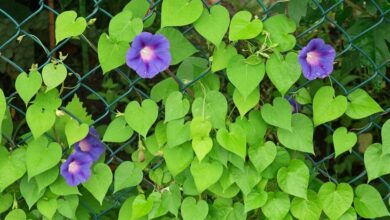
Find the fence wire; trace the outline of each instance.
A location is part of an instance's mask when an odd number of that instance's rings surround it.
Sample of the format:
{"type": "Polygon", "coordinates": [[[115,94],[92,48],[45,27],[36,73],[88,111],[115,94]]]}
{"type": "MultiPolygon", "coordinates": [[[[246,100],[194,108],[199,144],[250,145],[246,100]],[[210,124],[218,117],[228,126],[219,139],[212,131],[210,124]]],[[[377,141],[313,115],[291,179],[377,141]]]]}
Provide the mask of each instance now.
{"type": "MultiPolygon", "coordinates": [[[[351,52],[358,53],[366,73],[366,77],[349,86],[332,75],[331,79],[337,90],[347,95],[359,88],[366,89],[373,83],[384,83],[389,88],[390,84],[389,71],[390,57],[386,56],[380,62],[358,43],[369,34],[375,34],[376,29],[383,27],[380,25],[390,25],[390,9],[382,8],[379,0],[360,1],[364,4],[359,4],[349,0],[307,0],[317,14],[316,19],[306,22],[305,17],[301,18],[305,23],[303,30],[298,29],[296,33],[298,43],[296,49],[302,48],[301,43],[305,43],[315,35],[322,34],[330,35],[328,29],[323,27],[331,27],[344,42],[342,48],[337,48],[337,57],[343,57],[351,52]],[[377,11],[373,17],[376,21],[359,32],[354,34],[334,18],[335,11],[341,9],[347,5],[363,13],[370,10],[377,11]],[[370,8],[365,6],[369,4],[370,8]]],[[[59,51],[63,51],[71,39],[65,40],[53,48],[45,45],[38,36],[30,33],[29,28],[31,22],[42,13],[52,13],[56,16],[61,12],[54,9],[44,0],[36,1],[36,9],[22,20],[11,15],[7,8],[0,8],[0,21],[6,24],[8,28],[2,38],[0,36],[0,72],[7,70],[13,72],[19,73],[28,71],[25,59],[17,59],[16,53],[23,53],[30,54],[29,49],[22,48],[21,37],[26,41],[30,41],[33,45],[33,51],[43,52],[44,57],[40,57],[39,70],[53,58],[59,51]]],[[[109,77],[114,77],[124,85],[124,93],[110,100],[106,99],[91,83],[92,78],[102,78],[102,72],[99,64],[87,68],[83,65],[83,70],[77,71],[65,61],[66,68],[75,84],[71,89],[65,91],[62,96],[63,103],[70,101],[74,94],[87,94],[97,97],[95,101],[103,110],[94,115],[93,125],[101,125],[106,120],[116,114],[115,107],[134,92],[148,99],[148,95],[144,92],[144,80],[140,78],[134,78],[125,68],[118,68],[110,72],[109,77]]],[[[312,164],[311,172],[322,175],[326,179],[336,183],[340,182],[336,175],[328,172],[327,165],[334,163],[334,153],[330,153],[321,158],[305,155],[312,164]]],[[[257,4],[256,15],[264,20],[275,13],[280,13],[280,7],[285,5],[287,1],[257,0],[247,0],[246,4],[257,4]]],[[[79,0],[91,7],[83,8],[87,20],[100,16],[109,19],[114,15],[105,7],[110,0],[79,0]]],[[[357,132],[358,136],[373,129],[380,131],[381,126],[380,122],[382,117],[388,117],[390,110],[390,101],[381,105],[385,112],[370,117],[357,132]]],[[[123,160],[119,154],[130,145],[136,146],[137,139],[135,135],[128,141],[120,146],[106,145],[107,152],[106,163],[119,163],[123,160]]],[[[104,216],[113,209],[120,207],[122,200],[123,193],[118,193],[114,195],[115,204],[98,213],[94,213],[85,202],[81,204],[89,209],[94,219],[107,218],[104,216]]],[[[20,107],[16,91],[11,91],[6,93],[8,106],[21,116],[25,118],[25,108],[20,107]]],[[[383,199],[386,200],[390,198],[390,185],[386,178],[380,178],[372,183],[381,188],[383,199]]],[[[181,90],[185,90],[210,72],[210,68],[206,68],[197,78],[190,82],[183,82],[177,79],[181,90]]],[[[80,44],[96,54],[96,42],[92,42],[87,35],[81,35],[80,44]]],[[[158,16],[162,0],[150,1],[151,5],[145,20],[154,15],[158,16]]],[[[361,183],[366,180],[366,172],[362,166],[361,172],[351,177],[347,182],[351,184],[361,183]]],[[[197,35],[192,26],[178,29],[186,36],[197,35]]],[[[363,165],[363,155],[354,149],[351,155],[363,165]]],[[[306,81],[289,92],[294,92],[314,82],[306,81]]],[[[320,126],[332,133],[334,128],[329,124],[320,126]]],[[[14,144],[15,146],[25,143],[30,137],[26,137],[14,144]]],[[[77,119],[63,107],[60,107],[64,112],[77,119]]],[[[208,58],[209,54],[201,52],[200,56],[208,58]]],[[[207,1],[203,0],[205,7],[211,7],[207,1]]],[[[221,1],[221,5],[230,1],[221,1]]],[[[46,26],[40,28],[47,29],[50,27],[46,26]]],[[[160,162],[151,169],[158,167],[160,162]]],[[[30,66],[36,60],[31,60],[30,66]]],[[[374,53],[377,48],[373,45],[374,53]]],[[[34,58],[34,53],[29,58],[34,58]]]]}

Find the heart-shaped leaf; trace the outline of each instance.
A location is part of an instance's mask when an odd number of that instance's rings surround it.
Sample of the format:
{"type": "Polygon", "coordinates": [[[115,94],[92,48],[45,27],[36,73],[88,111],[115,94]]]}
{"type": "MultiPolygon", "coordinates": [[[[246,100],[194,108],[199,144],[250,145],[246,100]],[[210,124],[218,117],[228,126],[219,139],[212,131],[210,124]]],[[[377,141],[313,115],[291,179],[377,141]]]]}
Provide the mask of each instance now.
{"type": "Polygon", "coordinates": [[[313,124],[311,120],[307,116],[297,113],[292,116],[292,127],[291,131],[280,128],[278,129],[277,134],[279,140],[284,146],[293,150],[310,153],[314,154],[313,138],[314,132],[313,124]]]}
{"type": "Polygon", "coordinates": [[[288,167],[284,167],[280,168],[277,174],[277,178],[278,186],[285,192],[291,195],[302,198],[307,199],[307,190],[309,183],[310,172],[309,169],[303,161],[295,159],[292,159],[288,167]]]}
{"type": "Polygon", "coordinates": [[[271,125],[291,131],[292,112],[290,103],[285,99],[281,97],[276,97],[273,101],[273,105],[266,103],[261,109],[262,118],[263,118],[265,122],[271,125]]]}
{"type": "Polygon", "coordinates": [[[222,129],[218,130],[217,135],[217,140],[220,145],[227,150],[237,155],[241,158],[245,160],[246,152],[246,137],[244,132],[242,128],[237,124],[231,124],[229,133],[226,129],[222,129]]]}
{"type": "Polygon", "coordinates": [[[77,13],[74,11],[65,11],[58,15],[56,19],[55,26],[55,32],[56,42],[57,44],[64,39],[68,38],[69,37],[73,37],[78,36],[82,34],[86,28],[87,24],[85,18],[81,17],[77,17],[77,13]]]}
{"type": "Polygon", "coordinates": [[[281,192],[269,192],[268,195],[268,199],[266,204],[261,209],[265,216],[269,219],[282,219],[286,216],[290,209],[290,200],[288,194],[281,192]]]}
{"type": "Polygon", "coordinates": [[[250,12],[246,11],[240,11],[234,15],[231,21],[229,33],[229,40],[232,41],[251,39],[254,38],[260,34],[263,28],[263,25],[261,21],[257,18],[256,18],[252,20],[252,15],[250,12]]]}
{"type": "Polygon", "coordinates": [[[59,174],[59,166],[55,166],[49,170],[42,173],[34,177],[33,180],[34,178],[37,184],[39,192],[40,191],[44,190],[46,187],[50,185],[56,181],[59,174]]]}
{"type": "Polygon", "coordinates": [[[347,128],[344,127],[340,127],[335,130],[333,134],[333,140],[335,151],[335,157],[336,157],[345,152],[352,149],[352,148],[357,142],[357,136],[355,133],[351,132],[347,132],[347,128]]]}
{"type": "Polygon", "coordinates": [[[230,21],[229,11],[224,7],[220,5],[216,5],[210,8],[210,12],[205,8],[200,18],[194,23],[194,27],[197,32],[205,38],[216,46],[220,44],[224,36],[228,29],[230,21]]]}
{"type": "Polygon", "coordinates": [[[115,171],[114,186],[114,193],[126,188],[138,185],[142,180],[143,178],[143,171],[132,162],[129,161],[125,161],[118,166],[115,171]]]}
{"type": "Polygon", "coordinates": [[[58,64],[56,65],[52,63],[49,63],[44,66],[42,70],[42,75],[43,81],[47,87],[46,90],[46,92],[53,89],[62,83],[63,83],[66,78],[67,74],[67,72],[66,67],[62,64],[58,64]]]}
{"type": "Polygon", "coordinates": [[[277,149],[274,143],[270,141],[268,141],[263,145],[257,145],[251,146],[248,150],[248,152],[249,158],[252,163],[258,172],[260,173],[264,170],[275,160],[277,152],[277,149]]]}
{"type": "Polygon", "coordinates": [[[245,208],[245,212],[248,212],[252,210],[257,209],[263,206],[266,202],[268,198],[268,196],[267,192],[263,191],[257,192],[258,191],[253,191],[247,195],[244,199],[245,208]]]}
{"type": "Polygon", "coordinates": [[[273,53],[267,61],[266,66],[266,71],[269,78],[281,94],[283,97],[294,83],[298,80],[301,75],[301,69],[300,65],[298,61],[298,56],[295,52],[290,52],[284,57],[279,53],[273,53]]]}
{"type": "Polygon", "coordinates": [[[123,41],[128,43],[132,41],[136,35],[140,34],[142,31],[143,27],[143,23],[141,18],[133,18],[133,13],[130,11],[122,11],[114,16],[111,20],[109,24],[109,34],[111,38],[118,42],[123,41]]]}
{"type": "Polygon", "coordinates": [[[323,210],[326,215],[331,219],[337,219],[341,216],[351,207],[353,200],[354,195],[352,187],[346,183],[341,183],[337,186],[333,182],[328,182],[323,184],[319,190],[318,195],[319,198],[322,203],[323,210]]]}
{"type": "Polygon", "coordinates": [[[376,188],[370,185],[366,184],[361,184],[355,189],[355,193],[356,195],[354,201],[354,206],[356,210],[357,213],[362,217],[368,219],[380,218],[381,217],[389,216],[390,214],[388,210],[385,205],[381,195],[377,190],[376,188]]]}
{"type": "Polygon", "coordinates": [[[70,219],[75,219],[76,217],[76,211],[79,204],[79,197],[74,195],[69,195],[71,196],[66,196],[57,200],[58,209],[57,209],[60,214],[70,219]]]}
{"type": "Polygon", "coordinates": [[[39,200],[37,204],[37,207],[40,213],[45,217],[49,219],[52,219],[57,210],[58,205],[57,200],[53,198],[54,199],[48,199],[42,198],[44,199],[39,200]]]}
{"type": "Polygon", "coordinates": [[[291,34],[294,33],[296,29],[296,25],[295,22],[288,18],[286,15],[282,14],[278,14],[278,15],[273,16],[268,19],[264,22],[264,28],[268,33],[269,31],[270,41],[275,45],[277,45],[277,49],[281,52],[285,52],[290,50],[293,49],[296,43],[296,38],[291,34]]]}
{"type": "Polygon", "coordinates": [[[96,199],[101,205],[102,203],[104,198],[112,182],[113,176],[111,170],[109,166],[103,163],[98,163],[93,167],[91,175],[87,182],[83,183],[83,185],[96,199]]]}
{"type": "Polygon", "coordinates": [[[314,127],[319,125],[336,119],[342,116],[345,112],[347,108],[347,98],[341,95],[335,97],[335,92],[333,88],[329,86],[322,86],[316,93],[313,100],[313,115],[314,127]]]}
{"type": "Polygon", "coordinates": [[[123,11],[130,11],[133,13],[133,17],[143,19],[147,13],[149,9],[150,5],[150,1],[149,3],[148,0],[133,0],[129,2],[128,2],[124,8],[123,7],[123,11]]]}
{"type": "Polygon", "coordinates": [[[229,80],[238,90],[241,94],[244,100],[256,89],[263,78],[265,73],[265,67],[264,63],[260,63],[255,65],[253,65],[246,63],[246,59],[241,55],[237,55],[230,60],[227,69],[227,75],[229,80]]]}
{"type": "Polygon", "coordinates": [[[381,107],[367,92],[362,89],[356,89],[356,90],[349,94],[348,96],[348,100],[350,101],[346,110],[346,113],[350,118],[355,119],[361,119],[369,116],[376,113],[384,111],[381,107]]]}
{"type": "Polygon", "coordinates": [[[28,147],[26,153],[26,163],[28,176],[29,180],[33,177],[46,171],[52,168],[57,165],[60,161],[62,156],[62,150],[61,146],[57,143],[53,142],[49,144],[49,141],[43,136],[37,139],[36,139],[28,144],[28,147]]]}
{"type": "Polygon", "coordinates": [[[169,171],[173,176],[175,176],[183,171],[190,165],[193,160],[194,155],[192,150],[191,143],[187,142],[183,144],[182,145],[170,148],[168,147],[164,148],[163,155],[169,171]]]}
{"type": "Polygon", "coordinates": [[[119,116],[114,119],[108,126],[103,137],[103,142],[108,142],[121,143],[126,141],[133,135],[133,131],[127,123],[124,116],[119,116]]]}
{"type": "Polygon", "coordinates": [[[128,104],[125,110],[125,118],[130,127],[144,137],[146,137],[147,134],[150,128],[156,120],[158,115],[158,108],[157,104],[153,101],[149,99],[145,99],[142,103],[141,107],[137,101],[133,101],[128,104]]]}
{"type": "Polygon", "coordinates": [[[236,106],[238,108],[241,117],[245,116],[245,114],[257,105],[260,99],[260,91],[258,87],[245,99],[237,89],[234,90],[233,97],[233,101],[236,106]]]}
{"type": "Polygon", "coordinates": [[[186,99],[182,99],[183,97],[182,93],[177,91],[175,91],[170,94],[167,99],[165,105],[165,122],[171,121],[177,119],[183,118],[188,112],[190,108],[190,104],[188,100],[186,99]]]}
{"type": "Polygon", "coordinates": [[[207,93],[205,98],[201,97],[195,99],[192,105],[192,111],[193,117],[201,117],[207,119],[205,120],[210,120],[214,128],[225,128],[225,121],[227,113],[228,108],[227,103],[225,96],[221,93],[217,91],[211,91],[207,93]]]}
{"type": "Polygon", "coordinates": [[[264,136],[267,130],[267,125],[262,118],[261,115],[260,111],[256,110],[252,110],[249,114],[248,120],[244,117],[237,117],[235,123],[239,124],[244,130],[246,134],[247,142],[250,145],[255,145],[259,143],[263,143],[264,136]]]}
{"type": "Polygon", "coordinates": [[[192,147],[199,161],[202,161],[208,153],[212,150],[213,144],[213,142],[211,138],[209,137],[196,137],[192,139],[192,147]]]}
{"type": "Polygon", "coordinates": [[[385,146],[377,143],[369,146],[366,150],[364,154],[364,162],[366,169],[368,177],[368,181],[370,181],[384,175],[389,174],[390,174],[390,167],[388,162],[390,161],[390,154],[383,154],[383,152],[386,148],[390,146],[385,146]]]}
{"type": "Polygon", "coordinates": [[[170,147],[174,147],[184,143],[189,140],[190,140],[190,122],[188,122],[184,124],[184,119],[179,119],[172,121],[168,122],[167,127],[167,146],[170,147]]]}
{"type": "Polygon", "coordinates": [[[200,163],[197,159],[193,159],[195,160],[191,163],[190,171],[192,175],[198,192],[201,193],[219,180],[223,173],[223,165],[216,161],[208,161],[204,160],[200,163]]]}
{"type": "Polygon", "coordinates": [[[98,41],[98,59],[104,74],[124,64],[125,64],[125,59],[126,53],[129,48],[129,46],[128,42],[122,41],[115,41],[111,38],[105,33],[102,33],[98,41]]]}
{"type": "Polygon", "coordinates": [[[293,198],[291,205],[291,212],[294,217],[298,219],[304,220],[319,219],[322,211],[321,202],[318,197],[316,193],[312,190],[308,190],[307,197],[307,199],[305,199],[297,197],[293,198]]]}
{"type": "Polygon", "coordinates": [[[4,191],[7,187],[19,179],[24,175],[26,171],[25,158],[26,153],[25,149],[19,148],[10,153],[4,147],[0,146],[0,177],[1,175],[0,182],[0,193],[4,191]]]}
{"type": "Polygon", "coordinates": [[[243,193],[244,195],[248,195],[252,190],[259,182],[261,180],[261,176],[257,173],[256,169],[250,165],[245,165],[244,169],[242,170],[236,167],[231,167],[232,171],[231,172],[233,178],[235,182],[239,187],[243,193]]]}
{"type": "Polygon", "coordinates": [[[0,214],[6,211],[12,206],[13,202],[13,196],[11,194],[7,193],[8,194],[0,194],[0,214]]]}
{"type": "Polygon", "coordinates": [[[77,142],[83,139],[87,136],[89,131],[89,127],[88,125],[84,123],[80,124],[75,120],[70,119],[66,124],[65,128],[65,132],[67,139],[68,145],[72,145],[77,142]]]}
{"type": "Polygon", "coordinates": [[[38,187],[36,181],[32,180],[28,181],[28,179],[26,175],[21,181],[20,184],[20,190],[21,194],[25,200],[30,210],[34,204],[44,195],[44,191],[39,192],[38,187]]]}
{"type": "Polygon", "coordinates": [[[201,16],[203,9],[203,5],[201,0],[164,0],[162,4],[162,8],[161,25],[162,28],[168,26],[182,26],[190,24],[194,22],[201,16]]]}
{"type": "Polygon", "coordinates": [[[25,220],[27,219],[26,214],[24,211],[25,210],[19,209],[13,209],[13,210],[9,212],[6,216],[4,220],[25,220]]]}
{"type": "Polygon", "coordinates": [[[41,87],[42,83],[42,78],[39,72],[37,71],[31,71],[28,75],[24,72],[23,72],[17,76],[15,83],[15,88],[19,95],[26,105],[27,106],[32,97],[38,92],[41,87]]]}
{"type": "Polygon", "coordinates": [[[144,216],[145,216],[152,210],[153,206],[153,201],[151,197],[150,197],[147,199],[145,199],[145,195],[141,194],[139,194],[134,200],[132,204],[132,209],[131,207],[132,212],[130,220],[131,219],[139,219],[144,216]]]}
{"type": "Polygon", "coordinates": [[[390,119],[388,119],[383,125],[381,130],[382,142],[383,146],[384,146],[382,150],[383,152],[383,154],[390,154],[390,119]]]}
{"type": "Polygon", "coordinates": [[[203,200],[199,200],[198,202],[192,197],[186,197],[183,201],[181,205],[181,212],[183,220],[204,220],[207,216],[209,209],[207,202],[203,200]]]}
{"type": "Polygon", "coordinates": [[[212,58],[211,72],[216,72],[220,70],[222,70],[226,68],[231,58],[235,57],[237,55],[237,51],[233,44],[227,45],[223,42],[221,42],[218,47],[215,47],[214,52],[212,58]]]}

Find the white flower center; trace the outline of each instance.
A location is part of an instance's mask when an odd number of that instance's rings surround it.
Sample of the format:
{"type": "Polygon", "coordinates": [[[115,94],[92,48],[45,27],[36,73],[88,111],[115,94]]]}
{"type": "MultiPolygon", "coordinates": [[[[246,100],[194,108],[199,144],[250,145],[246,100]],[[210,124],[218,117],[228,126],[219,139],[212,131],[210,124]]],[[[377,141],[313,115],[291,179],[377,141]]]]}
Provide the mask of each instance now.
{"type": "Polygon", "coordinates": [[[81,151],[86,152],[90,151],[90,147],[91,148],[89,143],[87,141],[83,140],[79,142],[79,147],[81,151]]]}
{"type": "Polygon", "coordinates": [[[154,51],[151,47],[147,46],[145,46],[145,47],[141,49],[140,54],[140,55],[142,59],[142,60],[147,61],[149,61],[153,59],[154,55],[154,51]]]}
{"type": "Polygon", "coordinates": [[[80,167],[78,163],[75,161],[74,161],[70,163],[68,167],[68,172],[74,174],[78,172],[80,167]]]}
{"type": "Polygon", "coordinates": [[[308,52],[307,55],[306,61],[311,65],[315,65],[319,64],[320,58],[319,53],[318,53],[315,51],[310,51],[312,52],[308,52]]]}

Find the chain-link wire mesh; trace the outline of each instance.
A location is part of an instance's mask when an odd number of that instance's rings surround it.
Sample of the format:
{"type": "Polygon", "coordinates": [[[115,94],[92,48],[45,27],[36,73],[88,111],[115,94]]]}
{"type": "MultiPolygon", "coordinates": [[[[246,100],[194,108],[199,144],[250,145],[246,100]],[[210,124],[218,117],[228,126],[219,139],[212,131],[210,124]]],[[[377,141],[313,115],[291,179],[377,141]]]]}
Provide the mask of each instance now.
{"type": "MultiPolygon", "coordinates": [[[[372,88],[379,84],[384,85],[378,96],[387,101],[381,104],[385,112],[373,116],[363,122],[357,131],[358,135],[374,130],[380,131],[381,125],[381,118],[386,117],[390,110],[388,91],[383,91],[390,87],[390,79],[388,71],[390,62],[390,57],[386,54],[377,60],[376,45],[372,45],[372,51],[368,51],[364,41],[368,35],[375,37],[377,31],[384,26],[390,25],[389,17],[390,9],[382,7],[381,1],[377,0],[360,1],[356,3],[350,0],[308,0],[314,14],[309,21],[302,18],[303,25],[297,29],[297,49],[299,49],[314,36],[322,35],[330,38],[335,37],[334,41],[342,41],[337,49],[337,57],[342,57],[349,62],[357,62],[361,63],[360,69],[364,71],[364,76],[346,83],[334,76],[330,77],[336,89],[345,95],[349,94],[359,88],[369,90],[379,91],[372,88]],[[357,30],[345,26],[340,20],[351,18],[337,18],[334,13],[338,10],[343,10],[348,7],[361,14],[367,14],[373,22],[357,30]]],[[[20,73],[28,70],[28,65],[34,62],[39,62],[38,70],[42,69],[59,51],[63,51],[71,39],[64,40],[53,48],[50,48],[41,41],[39,36],[33,35],[29,30],[31,21],[42,14],[51,13],[58,15],[61,11],[55,11],[45,0],[40,0],[29,15],[20,19],[15,18],[6,8],[0,8],[0,17],[3,23],[7,24],[3,38],[0,38],[0,70],[5,69],[10,72],[20,73]],[[29,54],[29,59],[34,56],[29,49],[42,54],[38,61],[32,60],[26,64],[26,59],[18,59],[17,53],[29,54]],[[29,42],[30,49],[23,46],[23,42],[29,42]]],[[[94,116],[93,125],[101,125],[116,113],[116,108],[120,102],[124,102],[130,96],[135,94],[147,98],[144,79],[136,78],[127,69],[118,68],[111,72],[108,76],[121,83],[123,93],[109,99],[101,93],[94,79],[102,80],[102,72],[98,61],[92,68],[88,63],[77,71],[65,61],[66,68],[70,74],[67,80],[72,83],[71,88],[67,87],[62,94],[63,103],[69,102],[73,95],[78,93],[80,97],[91,96],[96,98],[92,105],[98,106],[99,111],[94,116]]],[[[365,168],[360,166],[360,173],[356,173],[349,179],[339,179],[336,174],[328,171],[329,164],[334,164],[334,153],[330,152],[320,158],[307,155],[307,159],[312,163],[311,172],[320,174],[326,179],[336,183],[341,181],[353,184],[367,181],[365,168]]],[[[286,12],[286,1],[256,0],[242,1],[254,14],[264,20],[275,13],[286,12]]],[[[111,12],[106,8],[108,0],[80,0],[79,4],[87,4],[88,8],[80,8],[87,20],[97,17],[109,20],[115,12],[111,12]]],[[[119,146],[106,145],[106,163],[120,163],[123,159],[120,153],[130,145],[136,146],[137,139],[135,135],[127,142],[119,146]]],[[[17,93],[11,89],[6,92],[8,106],[21,118],[25,117],[25,109],[18,104],[17,93]]],[[[89,35],[81,35],[80,40],[84,55],[96,54],[96,42],[91,41],[89,35]]],[[[95,219],[103,217],[111,210],[120,206],[123,193],[118,193],[114,195],[116,201],[112,207],[108,207],[99,213],[91,213],[95,219]]],[[[390,183],[383,178],[379,178],[374,184],[380,188],[385,200],[390,198],[390,183]]],[[[210,68],[206,68],[197,78],[190,82],[183,82],[175,77],[182,91],[191,86],[210,72],[210,68]]],[[[154,15],[158,16],[162,0],[150,1],[151,5],[145,20],[154,15]]],[[[191,27],[179,28],[185,36],[189,37],[198,34],[191,27]]],[[[363,159],[361,152],[353,150],[351,155],[362,164],[363,159]]],[[[307,81],[294,88],[289,92],[294,92],[314,82],[307,81]]],[[[14,144],[14,140],[7,140],[15,146],[25,143],[30,137],[25,137],[14,144]]],[[[330,135],[334,129],[329,123],[318,129],[325,129],[330,135]]],[[[200,56],[207,58],[211,55],[200,49],[200,56]]],[[[79,120],[62,106],[61,109],[72,117],[79,120]]],[[[209,8],[209,2],[204,1],[204,5],[209,8]]],[[[153,169],[160,165],[162,161],[154,165],[153,169]]],[[[87,209],[89,204],[82,203],[87,209]]],[[[226,5],[230,6],[230,1],[226,1],[226,5]]],[[[225,4],[225,0],[217,3],[225,4]]],[[[48,29],[48,26],[40,28],[48,29]]]]}

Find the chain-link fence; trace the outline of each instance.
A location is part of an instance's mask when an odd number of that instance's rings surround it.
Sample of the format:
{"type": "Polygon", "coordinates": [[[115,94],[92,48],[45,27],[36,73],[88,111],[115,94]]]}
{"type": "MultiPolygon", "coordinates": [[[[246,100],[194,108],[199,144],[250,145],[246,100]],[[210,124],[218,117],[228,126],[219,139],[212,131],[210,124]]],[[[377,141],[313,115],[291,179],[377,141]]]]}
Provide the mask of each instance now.
{"type": "MultiPolygon", "coordinates": [[[[359,88],[365,89],[372,95],[382,100],[381,106],[386,111],[361,122],[356,134],[361,135],[367,132],[380,132],[380,127],[390,110],[390,106],[388,89],[390,85],[389,67],[390,59],[388,52],[379,50],[380,45],[387,47],[390,41],[389,34],[386,30],[390,30],[390,11],[387,1],[371,0],[363,1],[341,0],[304,0],[308,5],[306,15],[302,19],[297,31],[297,49],[314,37],[321,36],[336,44],[337,56],[342,62],[336,64],[336,73],[331,76],[331,80],[338,91],[346,95],[359,88]],[[344,76],[353,69],[357,76],[351,79],[344,76]],[[358,18],[363,21],[360,23],[352,20],[358,18]],[[349,16],[344,13],[349,12],[349,16]]],[[[31,11],[25,16],[15,17],[11,11],[13,4],[0,8],[0,28],[4,33],[0,40],[0,73],[10,73],[8,79],[14,79],[13,75],[29,70],[27,66],[38,62],[38,71],[61,51],[73,49],[67,48],[71,39],[65,40],[57,45],[47,45],[41,41],[41,37],[30,32],[33,23],[43,23],[42,27],[34,27],[39,30],[48,30],[53,25],[49,14],[56,16],[61,12],[53,9],[61,8],[67,1],[60,1],[60,7],[53,7],[53,1],[40,0],[30,4],[31,11]],[[36,22],[37,17],[42,17],[40,22],[36,22]]],[[[67,80],[71,85],[65,89],[62,95],[63,103],[69,102],[75,93],[82,97],[93,97],[93,101],[88,105],[93,105],[99,110],[93,114],[94,120],[93,125],[97,126],[102,124],[116,114],[116,108],[129,97],[136,95],[147,97],[144,80],[137,78],[126,68],[118,68],[107,75],[115,81],[120,83],[123,93],[110,98],[101,93],[101,85],[95,86],[103,81],[102,72],[98,62],[85,62],[86,57],[92,56],[96,57],[96,35],[91,30],[86,34],[81,36],[79,44],[81,49],[80,58],[82,65],[73,67],[72,63],[64,62],[70,75],[67,80]]],[[[351,156],[360,164],[358,173],[354,173],[347,179],[340,180],[335,172],[329,172],[328,168],[335,164],[334,153],[329,152],[319,157],[306,156],[312,163],[312,172],[318,173],[326,179],[336,182],[360,183],[366,180],[366,172],[363,166],[363,160],[361,152],[353,150],[351,156]]],[[[220,2],[230,9],[235,7],[233,1],[245,6],[241,9],[249,10],[256,15],[264,20],[271,15],[277,13],[294,13],[294,8],[287,7],[288,1],[257,0],[229,1],[224,0],[220,2]]],[[[79,0],[78,12],[88,20],[97,17],[102,20],[111,18],[116,11],[105,7],[110,3],[116,2],[105,0],[79,0]]],[[[106,163],[120,163],[123,159],[121,152],[130,145],[137,145],[135,136],[120,146],[106,145],[106,163]]],[[[7,101],[15,116],[21,118],[25,117],[25,109],[21,105],[13,88],[4,89],[7,97],[7,101]]],[[[390,185],[384,177],[372,182],[385,193],[384,200],[390,199],[390,185]]],[[[109,211],[120,206],[122,193],[112,195],[117,202],[99,213],[94,213],[94,218],[99,218],[106,215],[109,211]]],[[[156,14],[158,19],[162,0],[150,1],[151,6],[145,20],[156,14]]],[[[193,82],[183,82],[177,79],[182,92],[211,71],[208,67],[193,82]]],[[[197,34],[192,27],[179,28],[185,36],[192,40],[193,36],[197,34]]],[[[30,137],[25,137],[16,141],[12,139],[7,140],[16,146],[24,143],[30,137]]],[[[291,90],[293,92],[314,82],[304,81],[291,90]]],[[[317,129],[322,129],[330,135],[333,131],[332,125],[328,124],[317,129]]],[[[210,54],[200,49],[200,56],[208,58],[210,54]]],[[[210,2],[204,1],[205,7],[210,7],[210,2]]],[[[73,117],[63,106],[63,111],[73,117]]],[[[159,166],[158,162],[153,168],[159,166]]]]}

